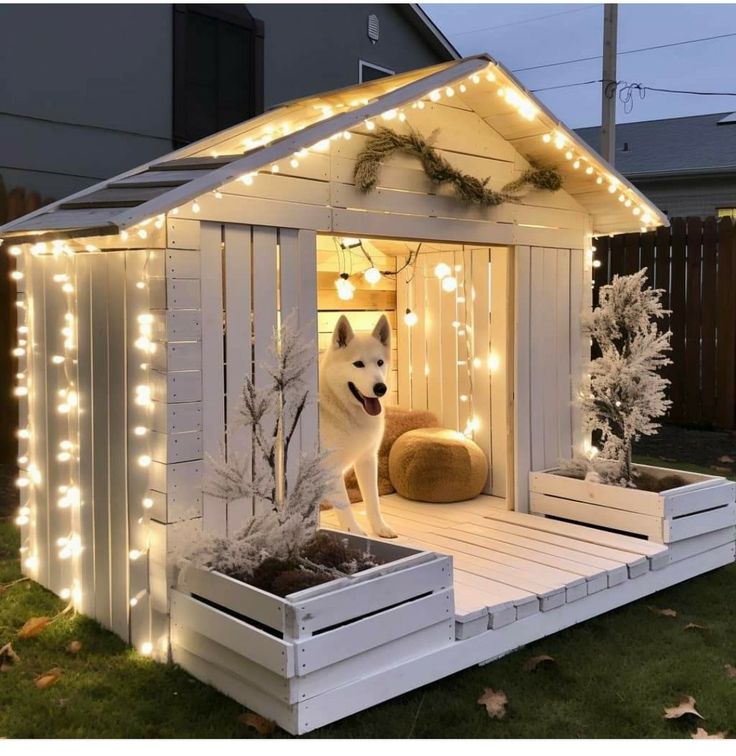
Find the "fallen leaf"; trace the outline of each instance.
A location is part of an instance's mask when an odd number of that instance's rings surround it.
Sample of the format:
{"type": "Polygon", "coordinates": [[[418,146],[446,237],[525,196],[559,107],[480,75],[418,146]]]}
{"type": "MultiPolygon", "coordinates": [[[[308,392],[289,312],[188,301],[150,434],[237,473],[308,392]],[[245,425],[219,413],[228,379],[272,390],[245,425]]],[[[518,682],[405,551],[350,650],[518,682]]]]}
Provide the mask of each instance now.
{"type": "Polygon", "coordinates": [[[718,465],[714,465],[712,468],[714,471],[722,473],[728,473],[732,470],[730,469],[732,468],[723,466],[718,465]]]}
{"type": "Polygon", "coordinates": [[[489,688],[485,688],[482,696],[477,701],[478,704],[485,706],[488,716],[492,718],[503,719],[506,713],[506,706],[508,702],[506,694],[502,691],[495,691],[489,688]]]}
{"type": "Polygon", "coordinates": [[[689,623],[684,626],[684,630],[694,629],[703,630],[707,630],[708,628],[706,626],[695,623],[689,623]]]}
{"type": "Polygon", "coordinates": [[[736,678],[736,669],[733,665],[727,664],[723,666],[725,666],[727,676],[732,679],[736,678]]]}
{"type": "Polygon", "coordinates": [[[66,648],[66,652],[71,655],[76,655],[81,651],[82,647],[82,642],[75,640],[70,642],[66,648]]]}
{"type": "Polygon", "coordinates": [[[728,455],[722,455],[724,456],[719,457],[717,461],[724,463],[734,463],[734,458],[728,455]]]}
{"type": "Polygon", "coordinates": [[[705,719],[695,710],[696,700],[691,696],[686,695],[681,697],[677,706],[669,707],[665,707],[664,712],[664,718],[669,719],[677,719],[685,715],[693,715],[703,719],[705,719]]]}
{"type": "Polygon", "coordinates": [[[51,620],[49,617],[41,616],[43,617],[34,617],[27,620],[17,634],[19,638],[24,639],[30,638],[39,635],[47,626],[51,620]]]}
{"type": "Polygon", "coordinates": [[[273,734],[276,728],[276,723],[253,712],[245,712],[238,717],[238,720],[247,726],[256,730],[260,735],[265,736],[273,734]]]}
{"type": "Polygon", "coordinates": [[[530,672],[536,670],[539,665],[543,663],[554,663],[555,659],[548,655],[545,654],[532,657],[526,661],[522,667],[522,671],[526,672],[530,672]]]}
{"type": "Polygon", "coordinates": [[[35,683],[36,687],[40,689],[45,689],[56,683],[62,675],[62,670],[58,667],[52,669],[36,678],[35,683]]]}
{"type": "Polygon", "coordinates": [[[699,727],[695,733],[691,733],[691,739],[725,739],[727,734],[726,732],[721,732],[710,734],[704,729],[699,727]]]}
{"type": "Polygon", "coordinates": [[[20,663],[20,657],[15,653],[11,643],[7,643],[2,647],[0,647],[0,672],[6,672],[13,668],[16,664],[20,663]]]}
{"type": "Polygon", "coordinates": [[[677,611],[669,608],[661,609],[653,606],[649,606],[648,609],[653,613],[661,616],[670,617],[677,617],[677,611]]]}

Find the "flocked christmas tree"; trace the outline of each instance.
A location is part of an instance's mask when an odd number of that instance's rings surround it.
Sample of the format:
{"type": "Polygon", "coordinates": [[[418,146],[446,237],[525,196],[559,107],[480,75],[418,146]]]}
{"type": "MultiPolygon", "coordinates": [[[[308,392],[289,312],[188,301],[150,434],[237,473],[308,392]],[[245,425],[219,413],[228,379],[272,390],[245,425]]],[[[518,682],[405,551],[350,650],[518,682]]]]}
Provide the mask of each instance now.
{"type": "Polygon", "coordinates": [[[666,313],[661,304],[662,291],[646,287],[646,268],[634,274],[614,277],[611,284],[600,288],[598,307],[584,319],[584,330],[601,353],[589,365],[589,381],[581,391],[580,402],[582,408],[584,430],[598,433],[600,437],[600,450],[597,456],[586,461],[585,466],[606,482],[630,487],[635,485],[635,472],[632,467],[632,444],[641,436],[654,434],[659,426],[656,420],[662,416],[671,404],[665,397],[665,389],[669,382],[659,374],[660,369],[671,362],[667,356],[671,333],[660,331],[658,322],[666,313]]]}

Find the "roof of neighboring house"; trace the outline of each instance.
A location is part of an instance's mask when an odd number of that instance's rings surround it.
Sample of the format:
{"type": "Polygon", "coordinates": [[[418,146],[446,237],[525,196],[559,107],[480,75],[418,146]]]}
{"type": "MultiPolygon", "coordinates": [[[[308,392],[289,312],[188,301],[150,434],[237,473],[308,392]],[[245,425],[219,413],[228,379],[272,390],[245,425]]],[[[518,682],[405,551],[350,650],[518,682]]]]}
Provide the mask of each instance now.
{"type": "MultiPolygon", "coordinates": [[[[384,117],[412,125],[412,106],[431,107],[435,102],[475,113],[476,123],[456,133],[459,153],[466,144],[472,154],[475,128],[493,130],[512,146],[514,169],[519,175],[532,164],[560,166],[564,191],[576,200],[581,210],[590,214],[595,232],[609,233],[639,230],[640,225],[668,225],[668,219],[637,188],[590,150],[502,66],[485,53],[294,101],[218,133],[50,205],[0,228],[2,236],[28,239],[74,237],[115,234],[173,210],[212,191],[218,191],[239,180],[250,186],[259,171],[271,173],[271,166],[280,163],[281,175],[295,174],[301,159],[329,148],[330,140],[352,129],[367,134],[366,120],[384,117]]],[[[540,214],[548,200],[540,199],[540,214]]]]}
{"type": "Polygon", "coordinates": [[[460,54],[448,39],[423,10],[419,4],[407,3],[409,4],[398,4],[394,6],[415,28],[432,49],[444,60],[460,59],[460,54]]]}
{"type": "MultiPolygon", "coordinates": [[[[736,172],[736,121],[731,112],[617,124],[616,129],[616,168],[628,177],[644,178],[671,175],[736,172]]],[[[600,126],[576,129],[576,133],[596,151],[600,150],[600,126]]]]}

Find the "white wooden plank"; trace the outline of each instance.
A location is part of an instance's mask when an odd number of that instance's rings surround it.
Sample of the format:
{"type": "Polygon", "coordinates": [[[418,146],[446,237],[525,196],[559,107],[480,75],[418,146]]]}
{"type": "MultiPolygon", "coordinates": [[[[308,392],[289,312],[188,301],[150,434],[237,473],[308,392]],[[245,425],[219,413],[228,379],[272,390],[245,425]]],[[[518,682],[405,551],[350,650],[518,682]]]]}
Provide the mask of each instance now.
{"type": "Polygon", "coordinates": [[[198,430],[202,429],[202,402],[171,404],[153,401],[150,419],[152,430],[164,433],[174,433],[198,430]]]}
{"type": "Polygon", "coordinates": [[[425,289],[434,283],[427,280],[426,262],[424,267],[417,266],[412,283],[411,310],[417,314],[417,323],[412,327],[411,340],[411,363],[412,401],[411,408],[415,410],[427,410],[426,343],[426,322],[427,314],[425,289]]]}
{"type": "Polygon", "coordinates": [[[148,449],[153,460],[166,464],[177,463],[198,460],[202,460],[202,433],[198,431],[192,431],[184,433],[172,434],[160,433],[156,431],[150,431],[148,449]]]}
{"type": "MultiPolygon", "coordinates": [[[[198,370],[192,371],[169,371],[164,373],[156,370],[152,370],[149,377],[152,401],[165,402],[170,404],[198,402],[202,400],[203,386],[203,372],[198,370]]],[[[205,365],[205,373],[211,370],[211,366],[205,365]]]]}
{"type": "MultiPolygon", "coordinates": [[[[458,355],[457,366],[457,393],[447,399],[457,404],[458,428],[464,433],[468,432],[472,439],[473,435],[471,423],[475,415],[474,410],[472,385],[474,369],[473,362],[473,333],[472,288],[471,251],[463,247],[453,252],[454,263],[453,274],[457,281],[457,289],[454,295],[456,306],[456,318],[459,324],[456,331],[458,355]],[[461,401],[460,396],[468,396],[468,401],[461,401]]],[[[480,428],[487,422],[482,418],[476,418],[480,428]]]]}
{"type": "Polygon", "coordinates": [[[557,258],[559,253],[557,249],[545,247],[542,255],[543,277],[544,282],[541,305],[537,312],[537,320],[533,326],[535,330],[540,330],[542,335],[541,365],[545,366],[544,371],[540,370],[532,376],[535,381],[532,391],[541,393],[544,406],[544,449],[543,456],[545,466],[555,464],[560,457],[559,442],[559,432],[560,412],[558,400],[559,392],[557,386],[557,345],[558,329],[557,324],[556,291],[559,284],[557,277],[557,258]]]}
{"type": "MultiPolygon", "coordinates": [[[[250,458],[252,447],[251,432],[239,420],[239,411],[241,403],[241,394],[246,377],[252,378],[251,347],[252,343],[251,298],[252,287],[251,270],[252,265],[251,230],[249,226],[226,225],[224,230],[225,240],[226,381],[227,392],[226,409],[227,456],[250,458]]],[[[227,533],[237,533],[253,513],[253,499],[240,499],[227,503],[227,533]]]]}
{"type": "Polygon", "coordinates": [[[182,342],[153,342],[155,352],[150,356],[150,363],[152,368],[161,372],[189,370],[201,370],[201,341],[184,341],[182,342]]]}
{"type": "Polygon", "coordinates": [[[555,328],[556,340],[556,358],[555,362],[557,395],[555,399],[555,405],[557,409],[557,457],[572,458],[572,434],[570,389],[571,381],[576,380],[571,371],[570,359],[571,347],[571,337],[570,284],[571,250],[555,250],[556,272],[555,328]]]}
{"type": "Polygon", "coordinates": [[[204,635],[232,650],[249,658],[256,658],[264,668],[290,678],[294,673],[294,649],[292,645],[190,597],[176,590],[171,590],[171,621],[204,635]]]}
{"type": "Polygon", "coordinates": [[[731,526],[736,524],[736,504],[732,503],[727,506],[671,520],[665,520],[663,524],[663,539],[666,544],[698,536],[702,534],[731,526]]]}
{"type": "MultiPolygon", "coordinates": [[[[411,390],[411,341],[413,329],[405,323],[406,310],[411,307],[410,296],[410,288],[414,285],[409,280],[410,271],[405,267],[397,276],[397,360],[398,380],[397,385],[399,405],[409,409],[412,405],[411,390]]],[[[406,257],[398,257],[397,262],[397,269],[401,269],[405,265],[406,257]]]]}
{"type": "Polygon", "coordinates": [[[715,548],[736,542],[736,529],[733,525],[718,530],[714,530],[700,535],[674,542],[668,544],[668,553],[672,563],[695,556],[709,551],[715,548]]]}
{"type": "Polygon", "coordinates": [[[193,279],[200,276],[200,255],[199,248],[189,250],[168,249],[162,250],[153,250],[149,262],[147,272],[151,278],[193,279]]]}
{"type": "Polygon", "coordinates": [[[465,428],[461,428],[458,408],[459,402],[458,379],[458,361],[459,357],[457,328],[452,324],[458,321],[456,294],[443,292],[441,282],[434,272],[436,265],[443,263],[451,267],[454,276],[454,257],[452,253],[441,253],[428,256],[425,263],[425,279],[427,288],[433,288],[438,291],[439,309],[433,316],[438,320],[441,343],[442,358],[442,394],[443,398],[441,422],[444,427],[463,432],[465,428]]]}
{"type": "Polygon", "coordinates": [[[545,386],[550,379],[548,366],[545,362],[545,337],[549,337],[546,326],[551,316],[549,310],[545,308],[545,302],[549,295],[545,299],[545,290],[550,290],[544,277],[544,267],[545,249],[535,247],[531,249],[530,349],[530,383],[529,388],[530,400],[531,442],[531,469],[542,469],[546,466],[545,441],[546,417],[554,408],[546,404],[545,386]]]}
{"type": "Polygon", "coordinates": [[[570,254],[569,313],[570,371],[570,384],[567,398],[570,406],[571,440],[574,452],[584,452],[582,420],[578,399],[584,372],[584,367],[589,357],[589,346],[587,346],[587,338],[582,331],[581,319],[584,305],[584,287],[590,288],[592,275],[585,263],[585,255],[583,249],[571,249],[570,254]]]}
{"type": "Polygon", "coordinates": [[[531,420],[532,416],[531,399],[531,298],[532,294],[531,259],[531,249],[526,246],[516,246],[515,252],[514,313],[514,329],[516,334],[514,353],[514,470],[515,474],[514,507],[517,512],[528,512],[529,499],[528,472],[532,467],[532,451],[531,420]]]}
{"type": "MultiPolygon", "coordinates": [[[[202,332],[202,365],[201,384],[203,449],[204,455],[218,458],[223,454],[225,440],[223,322],[222,260],[222,229],[219,224],[203,223],[200,230],[201,244],[201,265],[200,272],[202,299],[201,326],[202,332]]],[[[203,517],[205,530],[224,536],[227,531],[225,502],[208,494],[203,494],[203,517]]]]}
{"type": "Polygon", "coordinates": [[[154,311],[153,316],[152,330],[154,339],[165,341],[195,341],[200,339],[202,332],[202,314],[200,310],[170,310],[168,311],[154,311]]]}
{"type": "Polygon", "coordinates": [[[300,423],[300,446],[302,454],[316,451],[319,445],[318,381],[317,342],[317,282],[316,235],[312,230],[301,229],[298,234],[299,257],[301,272],[301,285],[299,291],[299,327],[307,344],[311,344],[311,351],[315,358],[305,378],[310,397],[309,404],[305,407],[300,423]]]}
{"type": "MultiPolygon", "coordinates": [[[[471,251],[472,281],[472,296],[470,306],[472,316],[474,361],[473,366],[473,384],[472,399],[474,414],[478,419],[480,426],[473,434],[473,438],[485,454],[489,464],[489,476],[483,487],[484,493],[490,493],[493,485],[493,465],[494,457],[492,445],[495,434],[492,429],[495,418],[495,410],[492,414],[491,380],[492,382],[491,367],[498,360],[498,369],[503,369],[495,342],[492,346],[491,323],[498,317],[503,320],[505,327],[505,312],[507,305],[505,296],[500,302],[492,295],[491,277],[496,274],[491,269],[491,251],[485,248],[476,248],[471,251]],[[496,308],[491,316],[491,309],[494,304],[496,308]],[[492,353],[495,359],[491,364],[492,353]]],[[[505,440],[505,422],[502,435],[505,440]]]]}
{"type": "MultiPolygon", "coordinates": [[[[198,218],[190,219],[186,219],[181,216],[169,214],[166,219],[167,245],[173,249],[200,250],[200,238],[201,226],[198,218]]],[[[203,217],[209,217],[204,214],[203,217]]]]}
{"type": "MultiPolygon", "coordinates": [[[[457,393],[453,397],[447,393],[443,394],[443,363],[445,359],[451,359],[451,355],[443,352],[442,309],[442,292],[437,280],[432,278],[425,279],[424,306],[424,313],[420,308],[417,314],[422,320],[426,345],[425,354],[426,363],[427,407],[440,420],[443,416],[443,406],[445,401],[457,404],[458,400],[457,393]]],[[[421,262],[415,274],[424,277],[431,274],[431,266],[429,262],[432,258],[428,257],[426,261],[421,262]]],[[[397,314],[400,322],[402,318],[401,310],[397,308],[397,314]]]]}
{"type": "Polygon", "coordinates": [[[149,280],[150,304],[151,309],[199,309],[201,304],[200,291],[200,283],[198,279],[164,278],[153,278],[149,280]]]}
{"type": "MultiPolygon", "coordinates": [[[[254,373],[254,381],[256,389],[265,389],[272,384],[264,366],[269,360],[269,352],[277,323],[277,229],[272,227],[253,226],[253,266],[252,270],[253,282],[254,373]]],[[[264,427],[268,428],[276,425],[276,417],[266,416],[264,420],[264,427]]],[[[255,515],[261,513],[259,507],[264,507],[265,503],[254,502],[255,515]]],[[[254,461],[256,468],[264,463],[257,453],[254,461]]]]}

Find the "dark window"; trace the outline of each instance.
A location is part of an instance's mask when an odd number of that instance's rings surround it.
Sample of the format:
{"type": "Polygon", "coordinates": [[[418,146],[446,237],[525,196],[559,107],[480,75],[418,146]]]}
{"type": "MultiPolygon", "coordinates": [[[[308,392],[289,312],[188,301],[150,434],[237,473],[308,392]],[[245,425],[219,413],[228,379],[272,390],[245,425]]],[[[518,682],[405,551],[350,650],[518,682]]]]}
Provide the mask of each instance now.
{"type": "Polygon", "coordinates": [[[262,22],[255,20],[243,5],[175,5],[174,10],[174,78],[173,137],[177,146],[184,145],[254,116],[263,111],[263,47],[264,31],[262,22]]]}
{"type": "Polygon", "coordinates": [[[373,64],[361,60],[359,63],[359,83],[364,83],[389,76],[394,75],[395,71],[373,64]]]}

